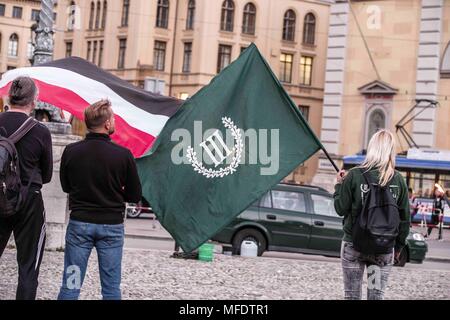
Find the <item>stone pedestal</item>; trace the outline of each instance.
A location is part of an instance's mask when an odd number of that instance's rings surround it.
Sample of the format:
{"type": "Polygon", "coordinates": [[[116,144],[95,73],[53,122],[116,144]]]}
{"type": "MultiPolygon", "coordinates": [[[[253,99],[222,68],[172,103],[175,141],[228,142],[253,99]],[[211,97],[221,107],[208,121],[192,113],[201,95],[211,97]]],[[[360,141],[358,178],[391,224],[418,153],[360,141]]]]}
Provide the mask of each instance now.
{"type": "Polygon", "coordinates": [[[60,171],[60,162],[62,154],[66,146],[69,144],[79,141],[82,137],[71,135],[71,128],[69,124],[61,123],[46,123],[52,133],[53,147],[53,158],[54,164],[52,181],[48,184],[44,186],[42,191],[44,200],[44,205],[46,210],[47,230],[47,235],[46,248],[52,250],[64,249],[66,227],[69,219],[68,200],[67,194],[62,191],[59,175],[60,171]]]}

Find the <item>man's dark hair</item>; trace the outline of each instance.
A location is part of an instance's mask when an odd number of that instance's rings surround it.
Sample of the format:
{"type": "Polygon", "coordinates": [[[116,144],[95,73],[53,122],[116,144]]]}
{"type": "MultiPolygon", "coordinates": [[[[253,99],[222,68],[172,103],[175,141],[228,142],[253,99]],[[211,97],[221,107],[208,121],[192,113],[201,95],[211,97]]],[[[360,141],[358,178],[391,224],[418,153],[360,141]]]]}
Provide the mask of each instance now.
{"type": "Polygon", "coordinates": [[[33,80],[29,77],[22,76],[15,79],[12,83],[9,92],[9,104],[13,106],[25,107],[32,103],[35,99],[37,95],[38,91],[36,86],[33,80]]]}

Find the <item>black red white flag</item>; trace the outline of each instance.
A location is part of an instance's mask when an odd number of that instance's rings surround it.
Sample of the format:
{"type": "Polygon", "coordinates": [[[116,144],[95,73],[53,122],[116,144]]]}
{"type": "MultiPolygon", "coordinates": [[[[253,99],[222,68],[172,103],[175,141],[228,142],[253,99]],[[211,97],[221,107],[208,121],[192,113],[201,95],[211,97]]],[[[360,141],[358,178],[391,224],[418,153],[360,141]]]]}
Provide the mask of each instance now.
{"type": "Polygon", "coordinates": [[[0,84],[0,96],[6,96],[13,80],[19,76],[29,76],[34,80],[39,89],[39,100],[53,105],[72,114],[83,121],[83,111],[91,104],[105,98],[110,99],[116,118],[116,132],[112,137],[115,142],[131,150],[136,159],[147,152],[152,145],[170,117],[174,115],[182,104],[180,100],[151,93],[137,87],[123,80],[85,60],[77,57],[71,57],[65,59],[57,60],[35,67],[21,68],[9,71],[3,74],[0,84]]]}

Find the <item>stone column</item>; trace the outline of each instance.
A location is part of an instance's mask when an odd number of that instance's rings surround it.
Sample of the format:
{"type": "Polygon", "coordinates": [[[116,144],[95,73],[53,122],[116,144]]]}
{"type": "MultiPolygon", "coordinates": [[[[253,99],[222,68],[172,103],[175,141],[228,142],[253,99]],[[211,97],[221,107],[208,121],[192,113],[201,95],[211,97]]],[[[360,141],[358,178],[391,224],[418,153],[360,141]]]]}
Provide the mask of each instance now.
{"type": "Polygon", "coordinates": [[[69,216],[67,196],[62,190],[59,177],[60,169],[60,162],[62,154],[66,146],[69,144],[79,141],[82,137],[71,135],[71,127],[69,124],[59,123],[45,123],[49,128],[52,133],[53,147],[53,158],[54,164],[52,181],[48,184],[44,186],[43,191],[44,205],[46,210],[47,230],[47,235],[46,248],[50,250],[59,250],[64,248],[65,240],[65,234],[69,216]]]}

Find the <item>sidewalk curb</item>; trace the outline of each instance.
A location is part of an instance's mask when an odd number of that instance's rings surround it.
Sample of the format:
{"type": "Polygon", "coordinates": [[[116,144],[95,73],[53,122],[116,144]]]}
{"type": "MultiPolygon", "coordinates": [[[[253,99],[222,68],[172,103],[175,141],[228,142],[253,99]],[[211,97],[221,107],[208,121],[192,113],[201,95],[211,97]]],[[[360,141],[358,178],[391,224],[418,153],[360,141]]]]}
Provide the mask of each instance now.
{"type": "Polygon", "coordinates": [[[429,256],[431,257],[425,257],[427,258],[423,261],[435,262],[448,263],[450,263],[450,258],[443,257],[429,256]]]}

